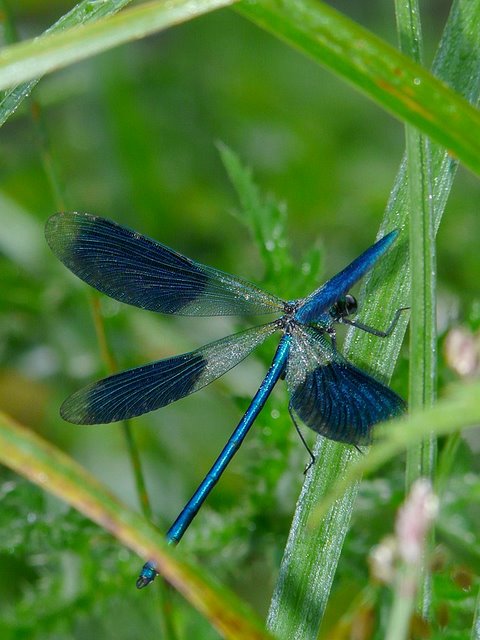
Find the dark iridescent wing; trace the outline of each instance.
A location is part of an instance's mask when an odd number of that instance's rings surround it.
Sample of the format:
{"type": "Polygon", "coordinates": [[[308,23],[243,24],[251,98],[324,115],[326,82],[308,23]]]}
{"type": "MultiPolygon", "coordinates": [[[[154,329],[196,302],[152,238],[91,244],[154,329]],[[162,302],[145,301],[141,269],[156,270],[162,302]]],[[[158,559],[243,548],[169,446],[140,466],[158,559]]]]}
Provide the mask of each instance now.
{"type": "Polygon", "coordinates": [[[76,392],[63,403],[60,413],[64,419],[75,424],[102,424],[135,417],[167,405],[202,388],[225,373],[240,362],[256,347],[279,328],[275,323],[269,323],[225,338],[206,345],[197,350],[155,362],[119,373],[93,383],[76,392]]]}
{"type": "Polygon", "coordinates": [[[394,230],[382,238],[364,252],[344,269],[305,299],[295,314],[295,318],[302,322],[308,323],[319,319],[322,314],[327,311],[334,303],[351,289],[353,285],[365,275],[370,270],[383,254],[387,251],[398,236],[398,231],[394,230]]]}
{"type": "Polygon", "coordinates": [[[318,433],[332,440],[353,444],[368,444],[371,440],[371,428],[377,423],[401,414],[406,408],[404,401],[393,391],[346,361],[332,346],[322,333],[311,327],[297,326],[294,330],[289,359],[287,363],[286,381],[291,395],[290,405],[305,424],[318,433]]]}
{"type": "Polygon", "coordinates": [[[202,316],[277,313],[283,311],[283,301],[265,292],[244,280],[196,262],[151,239],[106,219],[84,213],[58,213],[51,217],[46,223],[46,238],[54,254],[77,276],[98,290],[119,301],[157,312],[202,316]]]}

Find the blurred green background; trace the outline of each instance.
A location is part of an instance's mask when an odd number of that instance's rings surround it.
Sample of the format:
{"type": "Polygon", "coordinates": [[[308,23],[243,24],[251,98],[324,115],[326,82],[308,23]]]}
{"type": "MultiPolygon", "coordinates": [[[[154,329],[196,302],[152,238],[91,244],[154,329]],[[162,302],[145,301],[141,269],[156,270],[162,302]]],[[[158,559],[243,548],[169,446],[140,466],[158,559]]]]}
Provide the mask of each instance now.
{"type": "MultiPolygon", "coordinates": [[[[123,436],[117,425],[79,428],[61,421],[57,408],[69,393],[106,372],[100,356],[89,304],[90,292],[51,255],[42,235],[45,219],[60,208],[101,214],[149,235],[195,259],[261,283],[265,267],[246,227],[238,218],[239,205],[215,145],[219,140],[229,145],[252,170],[259,189],[288,205],[288,236],[300,269],[302,255],[314,245],[322,254],[322,280],[336,272],[374,240],[404,149],[403,126],[333,76],[227,9],[142,41],[125,46],[46,77],[34,91],[44,122],[37,124],[27,101],[1,131],[0,250],[0,408],[66,450],[131,506],[137,501],[123,436]],[[58,178],[56,195],[44,169],[49,162],[58,178]]],[[[137,593],[133,583],[142,561],[119,547],[109,536],[34,487],[4,470],[0,471],[0,630],[2,638],[133,638],[158,632],[159,606],[155,589],[137,593]]],[[[183,541],[181,546],[249,601],[262,616],[266,612],[307,458],[289,423],[285,390],[281,384],[241,451],[183,541]]],[[[211,464],[260,381],[274,348],[271,342],[258,354],[203,392],[134,422],[134,433],[141,451],[157,524],[166,529],[211,464]]],[[[439,329],[442,335],[457,322],[477,327],[480,319],[478,240],[480,233],[478,180],[460,169],[438,237],[439,329]]],[[[121,369],[193,348],[245,326],[234,319],[198,319],[161,317],[102,298],[108,341],[121,369]]],[[[392,526],[391,516],[402,497],[403,481],[400,463],[385,477],[365,482],[325,623],[335,619],[368,579],[367,552],[392,526]]],[[[12,2],[21,38],[39,34],[72,6],[69,2],[12,2]]],[[[394,5],[378,0],[363,7],[346,2],[331,3],[395,45],[394,5]]],[[[449,8],[449,2],[424,3],[427,56],[431,59],[449,8]]],[[[175,615],[185,637],[212,638],[217,636],[197,614],[175,597],[175,615]]],[[[281,297],[307,293],[281,281],[268,284],[281,297]]],[[[406,390],[406,355],[398,368],[394,387],[406,390]]],[[[441,382],[454,378],[442,365],[441,382]]],[[[475,456],[465,447],[466,468],[475,456]]],[[[462,618],[464,602],[450,614],[462,618]]]]}

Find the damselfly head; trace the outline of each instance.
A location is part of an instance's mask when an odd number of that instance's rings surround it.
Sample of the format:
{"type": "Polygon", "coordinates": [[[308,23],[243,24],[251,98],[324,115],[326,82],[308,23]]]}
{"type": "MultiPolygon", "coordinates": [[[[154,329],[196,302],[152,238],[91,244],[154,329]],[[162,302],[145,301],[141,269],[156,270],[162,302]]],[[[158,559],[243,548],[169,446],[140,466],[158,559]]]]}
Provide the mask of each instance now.
{"type": "Polygon", "coordinates": [[[338,320],[344,317],[351,315],[357,311],[358,305],[356,298],[350,294],[346,294],[337,300],[333,306],[329,308],[329,314],[334,320],[338,320]]]}

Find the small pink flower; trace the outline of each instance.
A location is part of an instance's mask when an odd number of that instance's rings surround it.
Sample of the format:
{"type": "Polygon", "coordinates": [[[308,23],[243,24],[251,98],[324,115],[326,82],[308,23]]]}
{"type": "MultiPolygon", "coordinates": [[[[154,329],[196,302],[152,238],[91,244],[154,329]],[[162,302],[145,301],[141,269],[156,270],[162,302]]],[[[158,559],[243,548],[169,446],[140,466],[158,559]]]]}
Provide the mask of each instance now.
{"type": "Polygon", "coordinates": [[[378,581],[385,584],[392,583],[395,575],[395,568],[397,548],[397,542],[393,536],[387,536],[377,545],[371,551],[369,557],[370,572],[373,578],[378,581]]]}
{"type": "Polygon", "coordinates": [[[479,335],[474,335],[463,327],[451,329],[446,337],[445,346],[445,354],[448,365],[460,376],[471,376],[479,371],[480,347],[479,335]]]}
{"type": "Polygon", "coordinates": [[[438,499],[433,492],[430,481],[424,478],[420,478],[413,484],[410,492],[404,504],[398,512],[396,524],[396,532],[399,556],[408,564],[417,565],[421,563],[422,555],[426,536],[430,526],[438,513],[438,499]]]}

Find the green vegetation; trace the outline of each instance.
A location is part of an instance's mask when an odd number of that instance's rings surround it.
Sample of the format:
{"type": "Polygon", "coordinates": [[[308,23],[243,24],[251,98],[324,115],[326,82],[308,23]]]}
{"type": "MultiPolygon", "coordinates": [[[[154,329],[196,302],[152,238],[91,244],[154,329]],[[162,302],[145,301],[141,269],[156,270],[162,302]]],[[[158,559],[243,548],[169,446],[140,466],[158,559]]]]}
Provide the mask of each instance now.
{"type": "Polygon", "coordinates": [[[473,356],[472,374],[478,373],[480,317],[478,183],[474,173],[480,170],[480,116],[475,108],[480,92],[480,0],[455,0],[448,15],[432,5],[422,8],[423,41],[415,1],[339,3],[349,17],[316,0],[263,0],[130,3],[126,0],[73,3],[62,1],[0,2],[5,49],[0,53],[2,161],[0,209],[0,638],[71,638],[267,638],[270,632],[281,638],[379,638],[480,638],[479,444],[480,400],[478,383],[465,381],[465,357],[473,356]],[[51,256],[42,234],[46,218],[59,209],[94,212],[139,230],[198,260],[250,279],[285,299],[305,295],[371,244],[379,231],[400,228],[399,243],[359,288],[361,321],[383,329],[398,306],[412,306],[412,339],[405,341],[408,313],[387,341],[350,330],[341,339],[349,359],[386,380],[412,404],[412,417],[380,428],[381,440],[366,455],[306,433],[318,461],[305,482],[302,472],[307,457],[289,420],[285,385],[279,384],[240,452],[177,549],[167,548],[161,537],[224,444],[270,362],[274,348],[271,340],[232,372],[200,393],[122,426],[78,427],[62,422],[57,409],[66,395],[114,367],[121,369],[185,351],[249,325],[247,320],[166,317],[128,307],[91,292],[51,256]],[[395,530],[395,515],[409,485],[420,475],[428,475],[439,498],[439,513],[427,543],[425,571],[415,576],[419,595],[404,603],[397,578],[385,585],[372,578],[369,558],[374,547],[395,530]],[[133,584],[144,558],[153,558],[175,590],[158,581],[147,590],[138,593],[133,584]],[[463,328],[464,351],[452,349],[452,328],[463,328]],[[53,29],[36,41],[31,40],[64,15],[53,29]],[[438,303],[436,341],[433,305],[438,303]]]}

